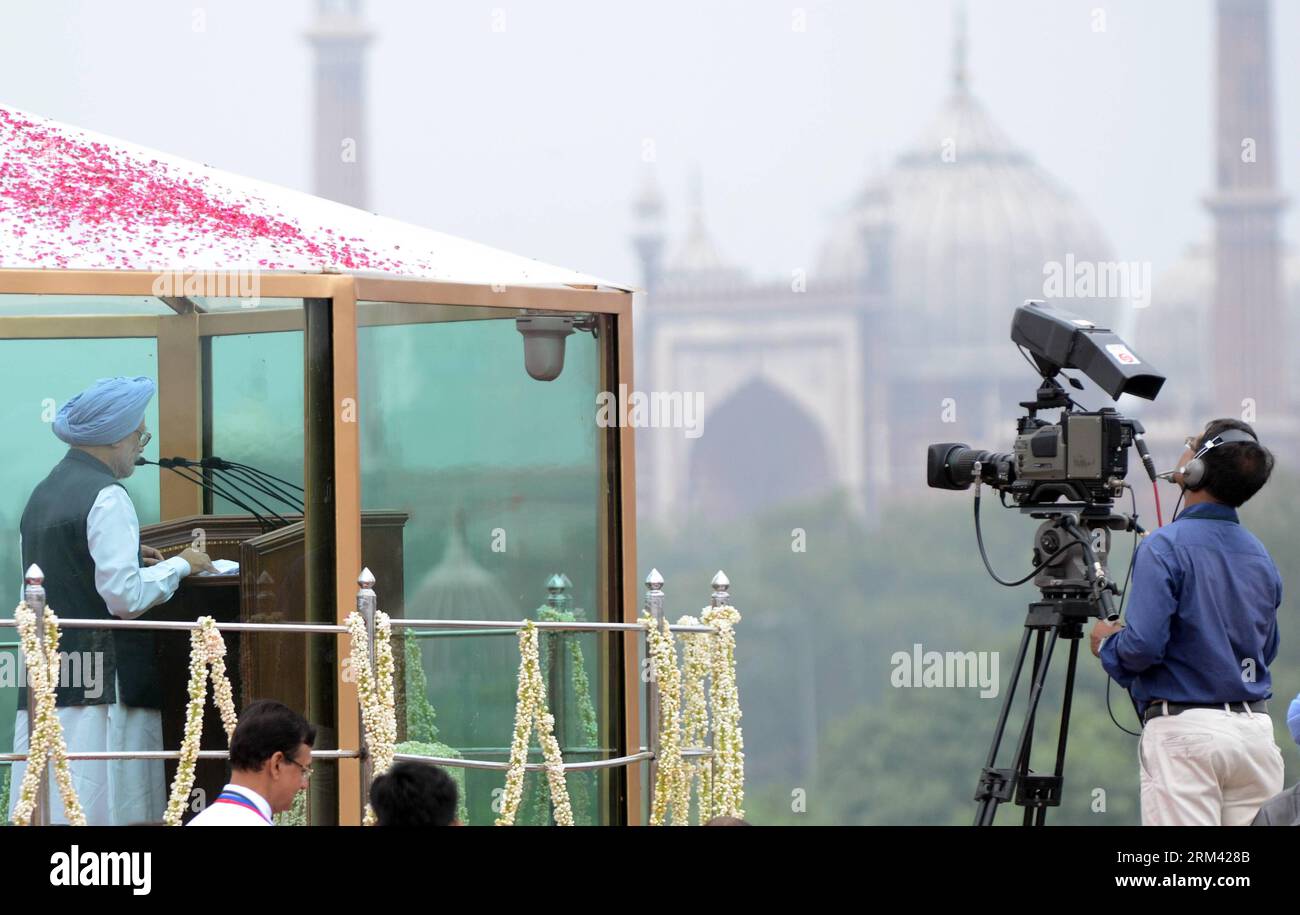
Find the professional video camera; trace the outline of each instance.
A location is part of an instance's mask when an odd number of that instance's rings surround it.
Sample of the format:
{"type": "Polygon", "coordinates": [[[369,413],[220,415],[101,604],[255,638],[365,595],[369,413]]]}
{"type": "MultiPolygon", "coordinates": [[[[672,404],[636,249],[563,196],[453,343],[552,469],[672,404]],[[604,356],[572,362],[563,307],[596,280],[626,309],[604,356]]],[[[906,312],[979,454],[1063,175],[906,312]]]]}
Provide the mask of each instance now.
{"type": "Polygon", "coordinates": [[[998,583],[1015,587],[1033,578],[1042,598],[1030,604],[1012,676],[977,790],[976,825],[993,825],[999,803],[1013,800],[1025,809],[1024,825],[1045,823],[1046,808],[1060,804],[1071,701],[1083,624],[1091,618],[1118,619],[1113,597],[1123,592],[1110,580],[1107,564],[1111,531],[1132,531],[1141,533],[1135,517],[1115,511],[1114,502],[1126,486],[1129,446],[1137,449],[1153,482],[1157,474],[1144,441],[1142,424],[1107,407],[1088,412],[1075,403],[1056,378],[1061,375],[1078,391],[1084,385],[1065,371],[1080,370],[1114,400],[1126,392],[1153,401],[1166,378],[1139,359],[1115,333],[1079,316],[1032,299],[1015,311],[1010,336],[1043,378],[1034,400],[1020,403],[1028,412],[1018,420],[1016,440],[1010,453],[979,450],[960,442],[929,445],[926,480],[934,489],[963,490],[975,486],[974,510],[976,538],[985,567],[998,583]],[[980,487],[988,484],[1023,513],[1042,521],[1034,538],[1033,572],[1011,582],[998,577],[989,563],[980,528],[980,487]],[[1030,762],[1036,715],[1052,653],[1059,638],[1070,644],[1054,772],[1034,774],[1030,762]],[[1029,698],[1011,766],[996,766],[1017,686],[1024,670],[1032,635],[1034,646],[1029,698]],[[1038,417],[1039,410],[1061,410],[1056,423],[1038,417]]]}
{"type": "MultiPolygon", "coordinates": [[[[1079,408],[1055,378],[1066,369],[1079,369],[1115,400],[1125,392],[1153,401],[1166,378],[1143,363],[1117,335],[1093,322],[1032,299],[1016,310],[1011,329],[1011,341],[1024,348],[1043,378],[1035,400],[1019,403],[1028,413],[1018,420],[1018,433],[1011,453],[976,450],[963,443],[930,444],[927,463],[928,485],[936,489],[965,490],[972,485],[977,467],[981,481],[1008,495],[1023,508],[1055,503],[1059,498],[1089,504],[1108,504],[1121,493],[1128,469],[1128,447],[1135,444],[1143,460],[1152,468],[1139,421],[1122,416],[1111,407],[1089,412],[1079,408]],[[1053,424],[1036,416],[1038,410],[1062,409],[1060,419],[1053,424]]],[[[1079,380],[1064,375],[1075,389],[1084,389],[1079,380]]]]}

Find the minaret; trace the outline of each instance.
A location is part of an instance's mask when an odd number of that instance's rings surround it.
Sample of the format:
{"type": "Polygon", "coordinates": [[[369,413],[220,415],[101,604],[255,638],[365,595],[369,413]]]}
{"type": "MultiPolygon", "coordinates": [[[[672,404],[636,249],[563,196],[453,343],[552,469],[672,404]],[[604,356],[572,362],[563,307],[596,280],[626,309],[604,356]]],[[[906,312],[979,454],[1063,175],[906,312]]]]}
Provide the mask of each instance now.
{"type": "Polygon", "coordinates": [[[967,94],[968,90],[968,30],[965,3],[958,3],[954,13],[953,74],[953,94],[958,95],[967,94]]]}
{"type": "Polygon", "coordinates": [[[371,161],[365,125],[364,54],[372,35],[362,21],[360,0],[318,0],[316,21],[306,34],[314,50],[314,194],[356,207],[367,208],[366,166],[371,161]]]}
{"type": "MultiPolygon", "coordinates": [[[[666,241],[664,197],[653,166],[647,164],[641,190],[633,202],[634,229],[631,241],[640,265],[640,282],[642,289],[634,298],[633,332],[635,344],[634,379],[639,389],[654,390],[655,367],[652,361],[654,324],[652,300],[660,285],[666,241]]],[[[652,442],[647,431],[639,428],[636,432],[637,446],[636,484],[638,493],[649,493],[655,479],[652,442]]],[[[641,498],[638,503],[638,511],[644,511],[647,521],[654,507],[649,499],[641,498]]]]}
{"type": "Polygon", "coordinates": [[[679,257],[680,266],[690,269],[707,268],[711,266],[715,258],[715,248],[706,226],[702,170],[697,164],[692,170],[688,184],[688,210],[689,216],[686,234],[679,257]]]}
{"type": "Polygon", "coordinates": [[[656,288],[661,273],[665,240],[664,219],[665,209],[664,198],[654,171],[647,167],[642,189],[633,202],[634,230],[632,241],[641,268],[641,285],[648,292],[656,288]]]}
{"type": "Polygon", "coordinates": [[[1278,152],[1274,127],[1269,0],[1217,0],[1217,86],[1215,148],[1216,191],[1205,201],[1215,226],[1215,286],[1209,331],[1213,336],[1210,365],[1205,368],[1214,381],[1210,400],[1217,415],[1250,418],[1251,407],[1264,428],[1276,428],[1288,418],[1290,406],[1283,369],[1284,324],[1278,223],[1285,201],[1277,186],[1278,152]]]}

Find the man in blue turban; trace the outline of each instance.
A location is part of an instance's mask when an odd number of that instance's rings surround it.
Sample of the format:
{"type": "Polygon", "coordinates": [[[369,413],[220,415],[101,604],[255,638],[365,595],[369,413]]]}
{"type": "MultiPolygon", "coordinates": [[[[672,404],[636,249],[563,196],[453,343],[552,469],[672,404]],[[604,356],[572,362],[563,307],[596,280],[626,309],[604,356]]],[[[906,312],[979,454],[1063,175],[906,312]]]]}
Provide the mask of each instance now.
{"type": "Polygon", "coordinates": [[[53,430],[57,437],[72,446],[112,446],[126,439],[144,423],[145,411],[155,392],[154,381],[145,375],[132,378],[121,377],[101,379],[86,390],[72,397],[60,409],[54,421],[53,430]]]}
{"type": "MultiPolygon", "coordinates": [[[[207,555],[192,548],[165,560],[157,549],[141,545],[138,517],[122,480],[130,476],[149,438],[144,415],[156,388],[151,378],[104,378],[64,403],[53,422],[54,435],[71,446],[63,458],[33,490],[20,521],[23,569],[37,563],[45,573],[47,602],[62,619],[133,619],[171,598],[184,576],[213,568],[207,555]]],[[[61,653],[68,655],[56,691],[58,712],[69,748],[75,752],[162,749],[161,702],[155,659],[155,633],[140,630],[68,629],[61,634],[61,653]]],[[[71,762],[74,785],[90,825],[115,825],[161,820],[166,797],[162,761],[93,760],[71,762]]],[[[15,732],[15,752],[25,752],[28,738],[24,695],[15,732]]],[[[12,784],[20,783],[24,766],[15,765],[12,784]]],[[[60,805],[53,804],[51,814],[61,815],[60,805]]]]}

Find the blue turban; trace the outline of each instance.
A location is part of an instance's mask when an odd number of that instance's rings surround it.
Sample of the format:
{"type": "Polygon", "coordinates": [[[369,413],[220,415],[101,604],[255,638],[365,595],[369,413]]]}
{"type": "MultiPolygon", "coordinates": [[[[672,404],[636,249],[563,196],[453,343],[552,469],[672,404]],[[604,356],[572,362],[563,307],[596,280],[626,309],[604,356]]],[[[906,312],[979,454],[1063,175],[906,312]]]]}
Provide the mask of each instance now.
{"type": "Polygon", "coordinates": [[[1287,721],[1290,731],[1296,743],[1300,745],[1300,694],[1292,702],[1288,710],[1287,721]]]}
{"type": "Polygon", "coordinates": [[[144,417],[146,408],[155,391],[155,382],[145,375],[132,378],[119,377],[97,380],[91,387],[69,399],[59,410],[53,424],[53,431],[58,438],[71,445],[109,445],[124,439],[138,428],[144,417]]]}

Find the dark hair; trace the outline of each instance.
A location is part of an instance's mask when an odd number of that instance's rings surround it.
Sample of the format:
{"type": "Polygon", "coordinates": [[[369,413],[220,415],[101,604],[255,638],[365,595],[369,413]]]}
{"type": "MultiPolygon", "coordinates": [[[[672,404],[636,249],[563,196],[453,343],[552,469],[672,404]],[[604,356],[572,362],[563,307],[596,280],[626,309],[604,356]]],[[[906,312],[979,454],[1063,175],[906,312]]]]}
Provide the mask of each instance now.
{"type": "Polygon", "coordinates": [[[444,769],[434,765],[412,762],[397,762],[385,773],[375,778],[370,789],[370,802],[380,826],[450,826],[456,818],[458,793],[456,782],[444,769]]]}
{"type": "Polygon", "coordinates": [[[241,714],[230,743],[229,755],[232,768],[241,771],[259,771],[266,760],[281,751],[287,759],[293,759],[301,744],[314,745],[317,730],[300,715],[284,704],[273,700],[257,700],[246,707],[241,714]]]}
{"type": "Polygon", "coordinates": [[[1230,430],[1239,430],[1255,438],[1256,442],[1236,442],[1215,446],[1200,457],[1207,471],[1201,485],[1217,500],[1233,507],[1239,507],[1260,490],[1269,479],[1274,463],[1274,458],[1270,451],[1258,443],[1258,438],[1252,427],[1243,421],[1222,417],[1209,422],[1197,444],[1197,451],[1216,436],[1230,430]]]}

